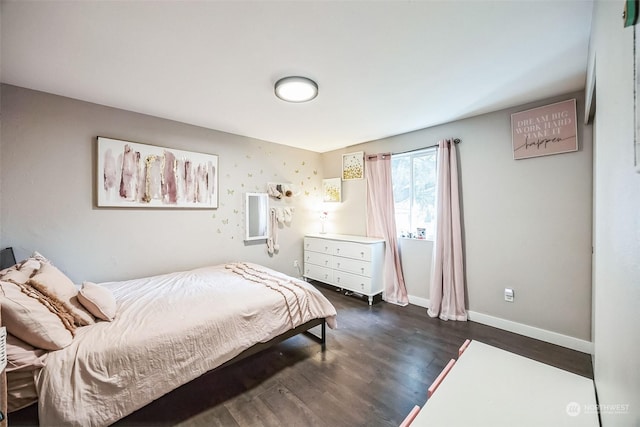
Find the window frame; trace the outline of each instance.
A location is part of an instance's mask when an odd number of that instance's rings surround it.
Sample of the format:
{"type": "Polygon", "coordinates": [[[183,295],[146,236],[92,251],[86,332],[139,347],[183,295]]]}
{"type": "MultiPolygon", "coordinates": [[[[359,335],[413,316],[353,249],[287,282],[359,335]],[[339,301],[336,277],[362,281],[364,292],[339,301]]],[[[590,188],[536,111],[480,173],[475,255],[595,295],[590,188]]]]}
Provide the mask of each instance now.
{"type": "MultiPolygon", "coordinates": [[[[437,187],[438,165],[438,146],[424,148],[392,155],[392,178],[393,176],[393,160],[400,157],[409,159],[410,169],[410,180],[409,211],[409,221],[410,227],[408,231],[413,234],[409,236],[403,236],[402,231],[398,228],[396,215],[396,234],[398,238],[410,238],[414,240],[434,241],[435,235],[435,228],[432,233],[421,239],[417,238],[416,233],[417,227],[413,224],[413,220],[415,187],[414,162],[414,158],[423,156],[432,153],[435,157],[435,172],[436,186],[433,203],[434,209],[437,209],[437,187]]],[[[396,205],[396,201],[394,196],[394,212],[396,205]]]]}

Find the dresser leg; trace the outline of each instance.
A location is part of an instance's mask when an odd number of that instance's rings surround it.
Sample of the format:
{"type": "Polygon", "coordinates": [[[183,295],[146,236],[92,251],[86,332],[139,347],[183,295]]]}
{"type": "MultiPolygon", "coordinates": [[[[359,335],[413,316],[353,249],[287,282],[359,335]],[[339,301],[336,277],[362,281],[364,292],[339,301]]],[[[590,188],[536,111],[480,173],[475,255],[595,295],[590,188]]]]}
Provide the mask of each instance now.
{"type": "Polygon", "coordinates": [[[372,306],[373,298],[373,296],[369,296],[368,299],[369,306],[372,306]]]}

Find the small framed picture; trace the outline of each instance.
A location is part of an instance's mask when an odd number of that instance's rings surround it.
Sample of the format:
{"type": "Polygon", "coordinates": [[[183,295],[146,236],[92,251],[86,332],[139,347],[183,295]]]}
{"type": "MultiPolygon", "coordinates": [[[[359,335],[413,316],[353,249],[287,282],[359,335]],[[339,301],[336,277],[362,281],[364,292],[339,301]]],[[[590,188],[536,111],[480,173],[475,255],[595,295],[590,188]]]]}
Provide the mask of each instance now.
{"type": "Polygon", "coordinates": [[[358,180],[364,178],[364,152],[360,152],[348,153],[342,155],[342,181],[351,180],[358,180]]]}
{"type": "Polygon", "coordinates": [[[323,179],[322,183],[323,197],[323,202],[341,202],[341,178],[331,178],[329,179],[323,179]]]}

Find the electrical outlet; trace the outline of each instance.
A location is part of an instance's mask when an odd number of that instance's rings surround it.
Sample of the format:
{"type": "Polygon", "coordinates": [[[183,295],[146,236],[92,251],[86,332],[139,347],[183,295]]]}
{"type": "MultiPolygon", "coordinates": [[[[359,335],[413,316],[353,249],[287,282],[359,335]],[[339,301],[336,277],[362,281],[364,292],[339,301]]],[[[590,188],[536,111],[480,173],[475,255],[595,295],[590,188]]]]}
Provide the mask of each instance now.
{"type": "Polygon", "coordinates": [[[296,267],[300,267],[299,266],[298,260],[294,260],[293,263],[293,267],[298,268],[296,267]]]}
{"type": "Polygon", "coordinates": [[[505,288],[504,293],[504,300],[508,302],[513,302],[514,300],[514,293],[513,289],[509,288],[505,288]]]}

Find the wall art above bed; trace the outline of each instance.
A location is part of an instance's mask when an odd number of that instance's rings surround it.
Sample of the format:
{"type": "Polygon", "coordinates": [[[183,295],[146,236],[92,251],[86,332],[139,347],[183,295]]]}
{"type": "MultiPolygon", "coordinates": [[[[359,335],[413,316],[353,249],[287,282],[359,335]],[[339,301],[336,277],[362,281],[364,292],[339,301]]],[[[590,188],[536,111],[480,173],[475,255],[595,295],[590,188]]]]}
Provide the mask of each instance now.
{"type": "Polygon", "coordinates": [[[133,207],[188,208],[218,208],[218,156],[214,155],[173,149],[101,137],[98,137],[97,192],[97,203],[99,207],[133,207]]]}

